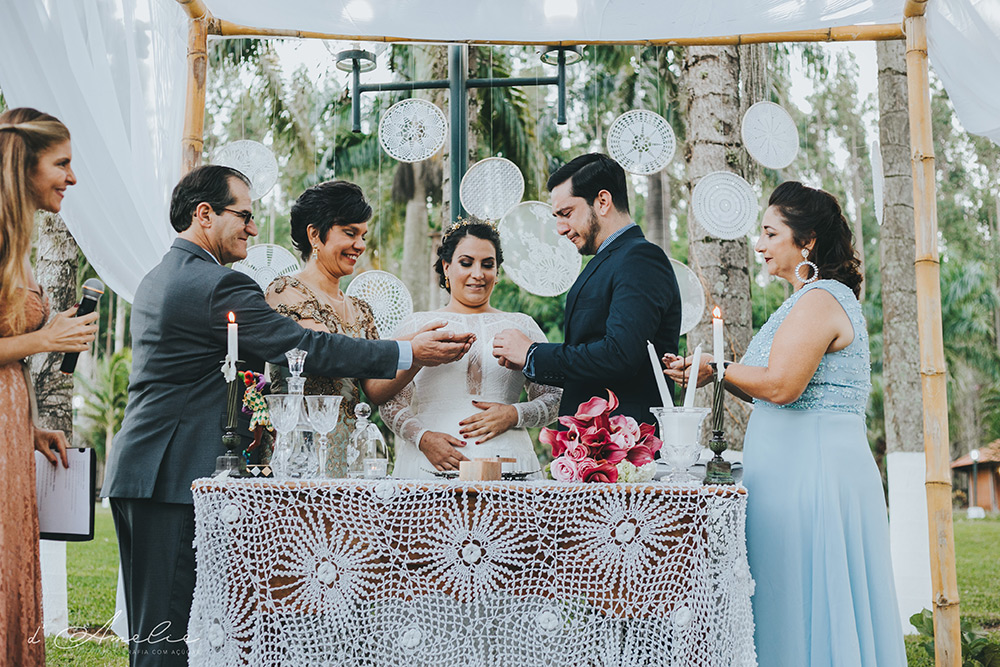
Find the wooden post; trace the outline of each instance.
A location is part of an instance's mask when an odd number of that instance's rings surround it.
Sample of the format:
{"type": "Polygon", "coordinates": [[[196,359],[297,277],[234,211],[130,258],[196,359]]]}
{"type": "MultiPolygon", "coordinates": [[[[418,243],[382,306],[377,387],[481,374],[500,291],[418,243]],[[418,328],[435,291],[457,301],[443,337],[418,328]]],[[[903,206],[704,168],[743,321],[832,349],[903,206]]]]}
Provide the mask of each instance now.
{"type": "Polygon", "coordinates": [[[207,20],[203,18],[198,19],[192,18],[189,22],[189,30],[187,60],[187,79],[184,128],[182,142],[182,176],[201,164],[202,158],[207,65],[207,20]]]}
{"type": "Polygon", "coordinates": [[[907,72],[913,179],[916,252],[915,267],[922,390],[927,499],[929,528],[936,666],[960,667],[961,663],[959,600],[956,575],[952,511],[946,372],[943,346],[935,182],[935,160],[933,150],[925,16],[912,16],[905,19],[907,72]]]}

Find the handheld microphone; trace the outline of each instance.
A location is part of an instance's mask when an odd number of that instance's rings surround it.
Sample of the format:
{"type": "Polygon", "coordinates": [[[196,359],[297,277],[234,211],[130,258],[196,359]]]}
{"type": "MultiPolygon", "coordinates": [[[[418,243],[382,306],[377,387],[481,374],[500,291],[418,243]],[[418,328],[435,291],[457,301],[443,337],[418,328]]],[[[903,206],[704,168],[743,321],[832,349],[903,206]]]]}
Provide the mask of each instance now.
{"type": "MultiPolygon", "coordinates": [[[[99,279],[94,278],[86,280],[82,287],[82,297],[78,308],[75,317],[83,316],[94,312],[98,304],[99,300],[105,289],[105,285],[99,279]]],[[[64,356],[60,369],[65,374],[73,374],[79,355],[77,352],[68,352],[64,356]]]]}

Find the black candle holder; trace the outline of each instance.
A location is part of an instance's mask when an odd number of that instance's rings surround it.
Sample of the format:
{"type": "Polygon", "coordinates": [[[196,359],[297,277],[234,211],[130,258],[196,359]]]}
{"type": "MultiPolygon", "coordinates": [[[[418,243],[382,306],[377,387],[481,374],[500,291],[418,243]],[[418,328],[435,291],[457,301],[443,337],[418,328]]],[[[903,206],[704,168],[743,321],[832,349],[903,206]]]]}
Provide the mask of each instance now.
{"type": "Polygon", "coordinates": [[[715,455],[706,465],[705,484],[735,484],[731,468],[731,463],[722,459],[722,453],[728,448],[723,428],[724,416],[723,408],[724,392],[724,382],[716,377],[714,384],[712,424],[713,426],[712,437],[708,445],[715,455]]]}
{"type": "Polygon", "coordinates": [[[236,418],[239,402],[239,375],[227,384],[227,424],[221,439],[223,445],[226,449],[226,453],[217,457],[215,475],[228,471],[230,477],[247,477],[246,461],[238,450],[241,441],[236,428],[236,418]]]}

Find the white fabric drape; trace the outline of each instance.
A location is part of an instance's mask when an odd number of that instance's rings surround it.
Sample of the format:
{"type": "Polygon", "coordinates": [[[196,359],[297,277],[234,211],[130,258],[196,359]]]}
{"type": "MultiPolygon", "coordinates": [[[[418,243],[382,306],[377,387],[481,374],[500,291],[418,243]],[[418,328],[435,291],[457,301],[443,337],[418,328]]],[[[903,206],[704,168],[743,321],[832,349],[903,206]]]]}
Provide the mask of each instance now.
{"type": "Polygon", "coordinates": [[[963,126],[968,132],[984,136],[1000,146],[1000,2],[996,0],[931,0],[927,5],[928,47],[932,69],[942,81],[963,126]]]}
{"type": "Polygon", "coordinates": [[[0,85],[9,107],[31,106],[57,116],[71,129],[78,186],[69,189],[63,211],[67,226],[92,265],[110,288],[130,301],[142,276],[160,260],[175,236],[167,217],[171,189],[179,176],[185,81],[186,19],[174,0],[37,0],[0,3],[0,85]]]}

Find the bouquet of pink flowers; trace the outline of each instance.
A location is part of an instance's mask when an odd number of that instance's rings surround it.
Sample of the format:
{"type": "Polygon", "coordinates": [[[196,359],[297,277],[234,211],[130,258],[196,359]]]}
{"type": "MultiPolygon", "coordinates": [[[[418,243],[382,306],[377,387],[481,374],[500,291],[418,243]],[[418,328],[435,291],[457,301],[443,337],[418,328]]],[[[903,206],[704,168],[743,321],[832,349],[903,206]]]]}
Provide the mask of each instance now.
{"type": "Polygon", "coordinates": [[[596,397],[580,405],[575,415],[559,417],[559,422],[569,430],[562,431],[546,428],[541,431],[540,441],[551,446],[554,459],[549,468],[551,477],[560,481],[605,482],[641,482],[651,480],[655,471],[654,455],[663,444],[654,434],[654,427],[649,424],[638,424],[632,417],[623,415],[609,416],[619,405],[617,397],[609,390],[609,401],[596,397]]]}

